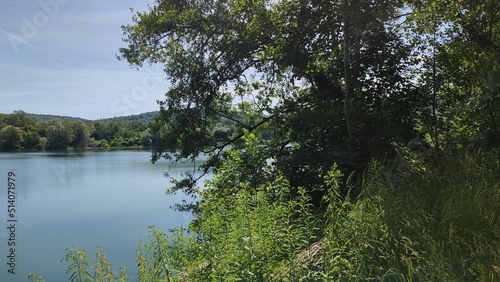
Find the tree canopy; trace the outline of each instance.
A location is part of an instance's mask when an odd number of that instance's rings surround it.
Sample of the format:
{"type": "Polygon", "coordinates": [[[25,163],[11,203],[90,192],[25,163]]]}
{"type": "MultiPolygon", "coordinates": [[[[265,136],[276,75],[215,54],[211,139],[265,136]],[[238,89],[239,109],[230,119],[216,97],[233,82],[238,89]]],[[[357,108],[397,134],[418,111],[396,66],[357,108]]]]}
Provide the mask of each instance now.
{"type": "Polygon", "coordinates": [[[3,127],[0,131],[0,146],[4,149],[17,149],[21,148],[21,144],[23,143],[23,137],[20,129],[11,125],[10,125],[3,127]]]}
{"type": "Polygon", "coordinates": [[[158,133],[160,148],[154,156],[153,161],[163,157],[192,158],[201,153],[210,153],[211,157],[204,168],[217,166],[227,145],[237,145],[245,130],[259,132],[265,129],[272,133],[272,138],[263,143],[262,154],[272,159],[296,186],[321,182],[321,178],[334,163],[338,163],[347,176],[354,171],[361,172],[372,158],[386,157],[392,155],[394,145],[406,143],[416,136],[419,109],[425,106],[422,102],[423,96],[414,82],[410,68],[412,46],[400,36],[398,25],[404,5],[401,1],[340,1],[333,3],[326,1],[171,1],[159,1],[146,12],[134,13],[134,23],[123,27],[127,47],[120,49],[121,58],[138,67],[146,62],[163,64],[167,76],[172,83],[165,100],[160,102],[160,112],[152,131],[158,133]],[[238,128],[226,142],[219,142],[209,129],[220,120],[231,120],[238,128]],[[239,107],[233,105],[243,101],[239,107]]]}
{"type": "Polygon", "coordinates": [[[148,147],[153,146],[156,138],[152,135],[147,122],[150,121],[152,113],[111,119],[104,121],[92,121],[69,117],[45,115],[40,115],[28,114],[22,111],[16,111],[10,114],[0,114],[0,150],[35,149],[35,150],[54,149],[62,149],[71,148],[76,149],[117,147],[140,146],[148,147]]]}
{"type": "MultiPolygon", "coordinates": [[[[261,143],[260,158],[273,160],[276,169],[283,173],[294,187],[305,186],[310,193],[319,192],[318,199],[322,197],[323,177],[333,164],[338,164],[342,173],[355,182],[373,159],[393,159],[397,150],[411,144],[421,144],[420,149],[439,151],[445,147],[450,148],[481,144],[496,147],[500,144],[498,101],[499,20],[498,5],[495,1],[383,1],[365,0],[317,1],[219,0],[215,1],[177,0],[157,0],[146,12],[134,12],[132,24],[123,26],[125,47],[120,49],[119,58],[128,61],[131,66],[139,67],[146,63],[162,65],[171,84],[160,106],[160,113],[151,130],[158,138],[159,148],[153,156],[153,162],[161,158],[192,159],[203,153],[211,156],[201,169],[217,168],[224,160],[228,146],[238,149],[245,132],[268,136],[261,143]],[[214,134],[213,126],[226,121],[234,123],[232,134],[223,140],[214,134]]],[[[192,193],[196,178],[188,172],[186,180],[177,182],[173,190],[181,189],[192,193]]]]}

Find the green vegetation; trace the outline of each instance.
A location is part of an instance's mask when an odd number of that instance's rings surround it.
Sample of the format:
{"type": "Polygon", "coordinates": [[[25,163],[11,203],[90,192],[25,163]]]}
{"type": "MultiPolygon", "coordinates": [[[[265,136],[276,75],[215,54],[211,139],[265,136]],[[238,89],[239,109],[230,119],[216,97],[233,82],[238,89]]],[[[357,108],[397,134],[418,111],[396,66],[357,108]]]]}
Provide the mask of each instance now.
{"type": "MultiPolygon", "coordinates": [[[[0,150],[6,151],[24,149],[33,150],[45,150],[75,148],[73,149],[96,148],[118,148],[136,146],[148,147],[156,145],[158,135],[151,133],[151,122],[158,116],[158,112],[151,112],[135,115],[97,120],[93,121],[71,117],[29,114],[22,111],[16,111],[10,114],[0,114],[0,150]]],[[[217,122],[210,128],[210,132],[218,142],[226,142],[235,130],[235,123],[231,121],[217,122]]]]}
{"type": "Polygon", "coordinates": [[[56,119],[74,121],[81,121],[85,123],[93,122],[90,120],[76,117],[64,116],[53,115],[41,114],[37,114],[27,113],[27,114],[30,118],[34,118],[36,121],[41,122],[49,122],[56,119]]]}
{"type": "MultiPolygon", "coordinates": [[[[134,13],[132,24],[123,27],[126,46],[120,50],[120,58],[137,67],[145,63],[161,63],[172,85],[151,128],[157,147],[151,159],[193,159],[204,153],[210,157],[199,169],[213,172],[213,177],[201,190],[193,173],[186,173],[186,178],[174,181],[170,193],[182,192],[195,196],[196,201],[179,205],[178,209],[191,211],[197,215],[187,230],[177,229],[168,234],[152,227],[150,240],[139,247],[138,264],[141,281],[500,281],[500,275],[500,49],[500,8],[497,0],[471,1],[376,1],[372,0],[302,1],[231,0],[203,1],[158,0],[148,11],[134,13]]],[[[4,140],[5,144],[15,147],[21,142],[16,137],[4,140]]],[[[102,135],[113,134],[116,129],[109,125],[102,135]]],[[[16,135],[11,127],[6,133],[16,135]]]]}
{"type": "MultiPolygon", "coordinates": [[[[120,282],[127,281],[127,274],[121,266],[117,275],[114,274],[111,264],[109,263],[105,254],[100,246],[98,246],[95,257],[95,261],[92,266],[87,254],[84,250],[78,250],[73,247],[66,248],[67,254],[60,260],[62,261],[71,262],[66,272],[70,274],[69,281],[73,282],[80,281],[118,281],[120,282]]],[[[42,275],[30,273],[27,278],[35,282],[41,282],[45,281],[42,275]]]]}
{"type": "Polygon", "coordinates": [[[148,123],[152,121],[158,114],[157,110],[152,112],[150,112],[134,115],[117,117],[98,120],[98,121],[103,122],[135,122],[148,123]]]}
{"type": "Polygon", "coordinates": [[[72,148],[76,149],[95,148],[123,147],[138,146],[151,146],[155,137],[151,134],[147,121],[151,121],[152,117],[150,113],[145,114],[119,118],[109,119],[109,121],[91,121],[73,118],[43,115],[36,115],[28,114],[22,111],[17,111],[11,114],[0,114],[0,150],[15,150],[22,149],[47,150],[72,148]]]}
{"type": "Polygon", "coordinates": [[[11,125],[10,125],[3,127],[0,131],[0,140],[2,140],[1,147],[5,149],[16,149],[21,148],[21,144],[24,142],[22,134],[22,131],[18,128],[11,125]]]}
{"type": "Polygon", "coordinates": [[[328,276],[334,281],[350,278],[355,280],[400,281],[497,281],[500,277],[499,264],[500,228],[497,213],[500,207],[497,202],[500,196],[498,154],[490,154],[479,152],[474,156],[469,154],[443,157],[439,164],[409,164],[407,160],[400,160],[387,167],[374,163],[363,183],[364,194],[354,203],[341,201],[327,212],[327,218],[333,221],[325,235],[325,264],[328,270],[328,276]]]}
{"type": "MultiPolygon", "coordinates": [[[[237,153],[223,170],[201,193],[202,202],[198,218],[188,230],[178,228],[167,234],[152,226],[149,241],[139,246],[137,262],[141,281],[498,281],[500,277],[500,163],[498,154],[482,152],[443,156],[438,163],[426,163],[410,155],[396,160],[391,164],[372,163],[363,180],[363,191],[355,202],[340,195],[341,174],[334,166],[325,177],[325,184],[328,188],[326,210],[319,214],[309,202],[310,197],[302,189],[296,197],[290,197],[290,185],[279,173],[269,176],[267,183],[253,187],[249,181],[240,182],[235,188],[226,182],[233,168],[240,160],[237,153]],[[219,185],[239,189],[239,194],[215,195],[213,189],[219,185]]],[[[68,270],[72,277],[88,277],[71,281],[125,281],[125,274],[114,274],[108,262],[96,258],[91,264],[86,257],[84,251],[71,248],[65,258],[72,263],[68,270]]]]}

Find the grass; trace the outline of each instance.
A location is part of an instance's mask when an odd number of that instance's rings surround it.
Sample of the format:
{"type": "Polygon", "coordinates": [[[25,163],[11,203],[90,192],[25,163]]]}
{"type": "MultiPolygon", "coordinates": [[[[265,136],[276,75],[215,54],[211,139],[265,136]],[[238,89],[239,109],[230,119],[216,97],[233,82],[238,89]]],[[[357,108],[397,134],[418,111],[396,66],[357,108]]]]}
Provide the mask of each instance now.
{"type": "Polygon", "coordinates": [[[474,154],[466,153],[462,155],[446,156],[431,164],[418,163],[401,160],[387,167],[374,163],[371,169],[364,179],[362,196],[354,203],[342,201],[331,208],[328,215],[329,223],[326,230],[327,244],[325,251],[325,270],[329,281],[468,281],[500,281],[500,164],[496,153],[478,152],[474,154]]]}

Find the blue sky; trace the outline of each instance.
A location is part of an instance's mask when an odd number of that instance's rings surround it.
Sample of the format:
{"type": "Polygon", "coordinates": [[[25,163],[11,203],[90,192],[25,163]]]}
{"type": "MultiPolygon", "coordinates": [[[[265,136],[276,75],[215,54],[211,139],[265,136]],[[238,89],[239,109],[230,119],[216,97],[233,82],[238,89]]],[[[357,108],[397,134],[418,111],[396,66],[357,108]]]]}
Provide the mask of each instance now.
{"type": "Polygon", "coordinates": [[[169,86],[164,74],[158,66],[144,67],[138,70],[130,68],[127,62],[116,60],[119,47],[123,47],[121,25],[131,23],[130,7],[140,11],[146,10],[148,2],[153,5],[153,1],[111,0],[102,1],[92,0],[81,1],[75,0],[3,0],[0,5],[0,113],[10,113],[16,110],[32,113],[64,115],[95,119],[141,113],[159,109],[156,100],[162,100],[169,86]]]}

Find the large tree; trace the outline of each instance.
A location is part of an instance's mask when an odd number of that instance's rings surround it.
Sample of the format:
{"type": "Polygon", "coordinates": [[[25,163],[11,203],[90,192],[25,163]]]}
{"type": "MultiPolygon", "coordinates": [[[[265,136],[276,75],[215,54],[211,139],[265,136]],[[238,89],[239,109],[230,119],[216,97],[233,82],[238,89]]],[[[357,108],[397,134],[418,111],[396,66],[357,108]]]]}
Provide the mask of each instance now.
{"type": "Polygon", "coordinates": [[[0,133],[0,147],[3,149],[7,150],[18,149],[22,147],[23,140],[22,131],[18,128],[11,125],[8,125],[1,128],[0,133]]]}
{"type": "Polygon", "coordinates": [[[48,143],[48,149],[65,149],[71,143],[72,139],[71,133],[69,129],[65,126],[61,120],[57,119],[52,121],[50,125],[46,128],[46,132],[48,143]]]}
{"type": "Polygon", "coordinates": [[[90,131],[87,125],[81,121],[75,121],[71,123],[71,127],[73,134],[74,137],[71,143],[72,147],[77,148],[85,148],[87,145],[90,139],[90,131]]]}
{"type": "MultiPolygon", "coordinates": [[[[136,12],[133,18],[135,24],[123,26],[127,47],[120,49],[121,57],[134,66],[141,66],[145,62],[163,64],[166,74],[172,84],[160,106],[161,110],[152,132],[159,136],[159,148],[153,157],[153,161],[162,157],[193,158],[203,152],[212,154],[204,168],[217,165],[227,145],[236,145],[246,132],[260,131],[264,128],[273,134],[273,139],[262,144],[261,155],[276,160],[278,166],[295,186],[304,185],[312,190],[321,190],[322,176],[336,162],[348,173],[363,170],[370,159],[389,155],[393,144],[407,141],[413,137],[415,98],[416,93],[406,75],[407,58],[410,50],[396,33],[394,23],[402,6],[401,1],[346,0],[333,3],[329,1],[272,1],[260,0],[252,1],[234,0],[200,1],[159,0],[146,12],[136,12]],[[219,142],[212,132],[213,125],[220,120],[230,120],[237,128],[227,141],[219,142]],[[232,106],[235,101],[249,101],[238,107],[232,106]]],[[[184,181],[180,184],[193,184],[193,181],[184,181]]]]}

